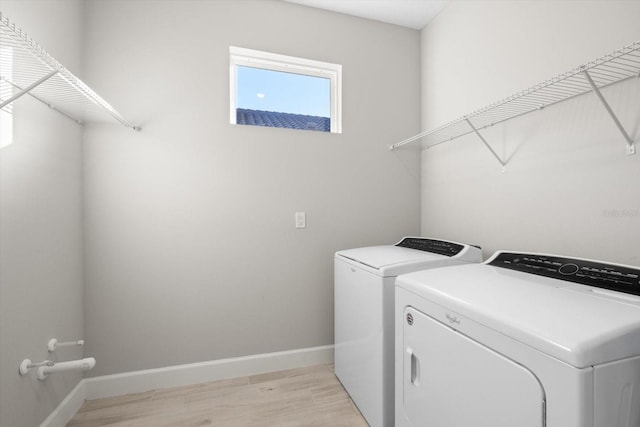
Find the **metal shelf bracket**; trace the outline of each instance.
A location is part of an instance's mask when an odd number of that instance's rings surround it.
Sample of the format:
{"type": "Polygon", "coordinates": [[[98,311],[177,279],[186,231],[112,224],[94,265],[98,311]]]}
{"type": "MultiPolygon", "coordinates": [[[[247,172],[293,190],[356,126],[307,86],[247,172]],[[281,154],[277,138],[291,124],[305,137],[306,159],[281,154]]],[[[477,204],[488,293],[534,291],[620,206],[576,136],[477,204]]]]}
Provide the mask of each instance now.
{"type": "Polygon", "coordinates": [[[506,166],[506,164],[492,148],[485,139],[479,132],[466,115],[464,119],[468,124],[472,130],[478,137],[483,143],[485,146],[487,148],[503,167],[503,171],[506,166]]]}
{"type": "Polygon", "coordinates": [[[615,114],[588,72],[585,67],[583,74],[585,78],[600,101],[607,112],[610,116],[621,133],[626,141],[627,145],[627,155],[635,155],[635,146],[634,142],[615,114]]]}
{"type": "MultiPolygon", "coordinates": [[[[0,76],[0,80],[4,81],[16,89],[22,92],[20,96],[25,93],[29,95],[38,101],[68,118],[73,121],[81,125],[85,123],[82,120],[75,118],[64,111],[58,108],[57,108],[55,104],[50,103],[34,94],[32,91],[27,91],[20,86],[5,78],[0,76]]],[[[2,106],[6,105],[3,102],[2,106]]],[[[11,101],[7,102],[7,104],[11,101]]]]}
{"type": "Polygon", "coordinates": [[[48,80],[59,72],[58,70],[54,70],[49,73],[28,86],[28,87],[22,89],[17,93],[5,100],[0,103],[0,109],[16,100],[17,99],[28,93],[35,88],[43,83],[48,80]]]}

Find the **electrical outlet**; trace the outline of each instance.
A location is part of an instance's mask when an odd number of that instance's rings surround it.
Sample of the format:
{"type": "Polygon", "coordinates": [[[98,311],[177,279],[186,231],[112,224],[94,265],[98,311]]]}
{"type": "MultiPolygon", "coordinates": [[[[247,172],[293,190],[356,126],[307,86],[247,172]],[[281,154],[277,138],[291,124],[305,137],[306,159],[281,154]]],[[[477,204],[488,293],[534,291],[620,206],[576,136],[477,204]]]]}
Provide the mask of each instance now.
{"type": "Polygon", "coordinates": [[[298,228],[306,228],[306,213],[304,212],[296,212],[295,215],[295,227],[298,228]]]}

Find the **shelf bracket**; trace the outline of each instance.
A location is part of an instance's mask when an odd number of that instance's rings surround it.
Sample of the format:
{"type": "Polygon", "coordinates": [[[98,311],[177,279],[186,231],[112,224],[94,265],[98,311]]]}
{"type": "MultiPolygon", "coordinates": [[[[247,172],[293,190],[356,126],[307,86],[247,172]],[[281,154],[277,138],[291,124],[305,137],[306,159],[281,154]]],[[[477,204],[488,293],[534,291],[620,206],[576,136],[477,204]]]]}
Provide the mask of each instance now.
{"type": "Polygon", "coordinates": [[[26,94],[55,75],[60,71],[54,70],[49,73],[36,81],[22,90],[1,103],[0,104],[0,109],[26,94]]]}
{"type": "MultiPolygon", "coordinates": [[[[54,104],[49,103],[43,99],[30,92],[27,94],[29,95],[38,101],[75,122],[82,125],[84,123],[80,120],[78,120],[68,114],[62,110],[57,108],[54,104]]],[[[23,88],[10,81],[5,78],[1,78],[7,83],[15,88],[20,91],[24,90],[23,88]]]]}
{"type": "Polygon", "coordinates": [[[584,69],[583,74],[587,81],[610,116],[627,142],[627,154],[631,155],[635,154],[635,147],[633,139],[629,135],[618,119],[616,115],[613,111],[597,86],[591,77],[588,71],[584,69]]]}
{"type": "Polygon", "coordinates": [[[468,124],[472,130],[478,137],[483,143],[486,147],[500,163],[503,166],[503,170],[506,165],[506,164],[498,155],[487,142],[485,139],[471,122],[468,117],[465,116],[464,119],[468,124]]]}

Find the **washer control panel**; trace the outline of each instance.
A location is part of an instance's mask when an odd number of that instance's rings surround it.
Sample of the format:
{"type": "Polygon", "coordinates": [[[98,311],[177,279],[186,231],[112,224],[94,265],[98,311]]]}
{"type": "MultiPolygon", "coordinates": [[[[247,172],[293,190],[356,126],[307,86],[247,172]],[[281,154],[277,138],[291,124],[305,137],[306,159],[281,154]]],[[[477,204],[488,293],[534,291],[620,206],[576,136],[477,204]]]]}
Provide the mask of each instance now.
{"type": "Polygon", "coordinates": [[[586,260],[545,255],[507,252],[501,252],[488,264],[495,266],[577,283],[636,295],[640,295],[640,268],[632,268],[586,260]]]}
{"type": "Polygon", "coordinates": [[[451,257],[456,255],[464,249],[464,245],[451,242],[431,239],[412,237],[405,237],[404,239],[395,245],[396,246],[419,250],[438,254],[451,257]]]}

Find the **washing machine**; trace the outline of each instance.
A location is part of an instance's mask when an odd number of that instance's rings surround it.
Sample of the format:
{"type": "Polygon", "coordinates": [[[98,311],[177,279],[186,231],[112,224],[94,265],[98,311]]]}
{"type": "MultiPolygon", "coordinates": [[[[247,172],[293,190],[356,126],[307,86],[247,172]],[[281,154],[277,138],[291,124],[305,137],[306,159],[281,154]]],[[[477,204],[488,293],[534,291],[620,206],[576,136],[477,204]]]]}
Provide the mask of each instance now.
{"type": "Polygon", "coordinates": [[[482,261],[481,250],[477,247],[455,242],[417,237],[406,237],[394,245],[375,246],[340,251],[335,254],[335,320],[335,373],[371,427],[389,427],[393,425],[394,411],[394,282],[397,275],[419,270],[482,261]]]}
{"type": "Polygon", "coordinates": [[[396,427],[640,427],[640,268],[551,255],[509,252],[497,252],[486,263],[406,274],[396,279],[396,427]]]}

